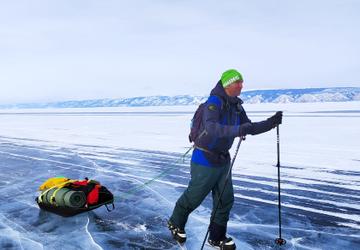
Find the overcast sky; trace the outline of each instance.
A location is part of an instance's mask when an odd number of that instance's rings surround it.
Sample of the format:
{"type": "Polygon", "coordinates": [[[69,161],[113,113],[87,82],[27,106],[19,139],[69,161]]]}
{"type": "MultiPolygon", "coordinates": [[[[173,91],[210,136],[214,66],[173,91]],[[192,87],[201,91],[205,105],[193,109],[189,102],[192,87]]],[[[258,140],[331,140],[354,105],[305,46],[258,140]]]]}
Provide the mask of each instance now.
{"type": "Polygon", "coordinates": [[[360,0],[303,0],[299,1],[279,0],[224,1],[134,0],[130,1],[89,0],[33,1],[0,0],[0,103],[57,101],[62,100],[184,94],[207,95],[225,69],[234,68],[242,72],[245,82],[245,90],[256,89],[348,86],[360,86],[360,0]]]}

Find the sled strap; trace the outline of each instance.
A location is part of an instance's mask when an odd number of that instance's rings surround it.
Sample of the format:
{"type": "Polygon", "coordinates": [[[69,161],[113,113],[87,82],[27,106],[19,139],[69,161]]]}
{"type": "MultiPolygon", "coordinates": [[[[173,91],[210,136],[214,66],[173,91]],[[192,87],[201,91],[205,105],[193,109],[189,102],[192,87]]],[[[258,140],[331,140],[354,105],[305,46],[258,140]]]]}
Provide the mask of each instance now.
{"type": "Polygon", "coordinates": [[[112,207],[112,209],[110,209],[108,208],[108,204],[105,204],[105,206],[108,212],[110,212],[114,210],[115,208],[115,207],[114,203],[111,203],[112,207]]]}

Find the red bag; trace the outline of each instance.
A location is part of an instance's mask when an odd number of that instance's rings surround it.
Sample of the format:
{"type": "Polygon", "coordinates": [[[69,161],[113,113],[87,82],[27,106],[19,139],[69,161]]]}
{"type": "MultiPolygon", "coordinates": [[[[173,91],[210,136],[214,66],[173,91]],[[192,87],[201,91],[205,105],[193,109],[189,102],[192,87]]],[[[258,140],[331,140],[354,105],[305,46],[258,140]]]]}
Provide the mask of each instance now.
{"type": "Polygon", "coordinates": [[[98,203],[99,197],[99,192],[101,185],[96,185],[90,192],[87,196],[87,204],[90,205],[98,203]]]}

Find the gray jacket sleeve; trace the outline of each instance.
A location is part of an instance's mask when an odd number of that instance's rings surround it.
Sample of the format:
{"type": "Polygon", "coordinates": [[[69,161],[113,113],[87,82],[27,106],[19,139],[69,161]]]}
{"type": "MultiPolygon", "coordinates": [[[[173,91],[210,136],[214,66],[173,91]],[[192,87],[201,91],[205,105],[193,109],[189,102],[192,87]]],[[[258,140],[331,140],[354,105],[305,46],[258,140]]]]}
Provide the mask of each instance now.
{"type": "Polygon", "coordinates": [[[205,129],[207,134],[218,138],[227,137],[235,137],[239,136],[239,132],[240,126],[234,125],[224,125],[220,124],[220,120],[221,104],[215,100],[213,102],[213,98],[209,98],[208,102],[205,105],[204,112],[203,121],[205,125],[205,129]]]}
{"type": "Polygon", "coordinates": [[[272,129],[273,127],[271,120],[267,119],[263,121],[257,122],[251,122],[246,113],[244,109],[243,112],[241,114],[241,121],[245,121],[241,123],[243,124],[245,123],[249,123],[246,129],[246,134],[256,135],[259,134],[266,132],[272,129]]]}

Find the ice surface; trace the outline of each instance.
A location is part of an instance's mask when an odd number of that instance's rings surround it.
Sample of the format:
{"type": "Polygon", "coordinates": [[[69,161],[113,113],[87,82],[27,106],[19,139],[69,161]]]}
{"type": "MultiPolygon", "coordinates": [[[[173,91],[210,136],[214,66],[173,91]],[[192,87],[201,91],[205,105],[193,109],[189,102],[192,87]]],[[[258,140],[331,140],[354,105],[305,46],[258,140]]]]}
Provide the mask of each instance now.
{"type": "MultiPolygon", "coordinates": [[[[166,220],[171,213],[175,202],[186,187],[189,180],[189,157],[182,161],[181,156],[189,145],[187,138],[190,120],[195,107],[154,107],[123,109],[32,110],[27,114],[1,112],[0,140],[0,249],[181,249],[171,238],[165,226],[166,220]],[[90,177],[99,180],[116,195],[115,210],[109,213],[102,207],[91,212],[68,218],[64,218],[39,210],[34,200],[38,186],[49,177],[61,175],[74,178],[90,177]]],[[[247,105],[248,115],[254,121],[265,119],[276,110],[285,110],[284,123],[280,128],[283,217],[283,236],[289,243],[279,249],[360,249],[360,108],[359,103],[300,104],[247,105]]],[[[239,249],[277,249],[273,242],[278,235],[276,147],[275,130],[265,134],[248,138],[242,143],[233,174],[233,182],[235,193],[235,202],[229,223],[228,232],[235,240],[239,249]]],[[[188,236],[186,249],[199,249],[207,228],[212,203],[209,196],[190,217],[186,228],[188,236]]]]}

